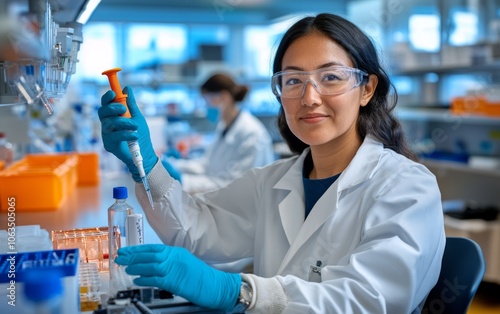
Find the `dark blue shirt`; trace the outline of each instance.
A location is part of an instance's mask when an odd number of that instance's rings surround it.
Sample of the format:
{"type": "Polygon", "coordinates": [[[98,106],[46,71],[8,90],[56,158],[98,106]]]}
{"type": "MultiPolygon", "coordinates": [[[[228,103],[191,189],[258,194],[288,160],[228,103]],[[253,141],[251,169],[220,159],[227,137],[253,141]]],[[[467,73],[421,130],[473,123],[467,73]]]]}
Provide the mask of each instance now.
{"type": "Polygon", "coordinates": [[[305,216],[306,218],[316,203],[319,199],[324,193],[337,179],[341,173],[328,178],[320,179],[308,179],[309,175],[313,168],[313,163],[311,153],[309,153],[306,157],[304,161],[303,172],[303,181],[305,196],[305,216]]]}

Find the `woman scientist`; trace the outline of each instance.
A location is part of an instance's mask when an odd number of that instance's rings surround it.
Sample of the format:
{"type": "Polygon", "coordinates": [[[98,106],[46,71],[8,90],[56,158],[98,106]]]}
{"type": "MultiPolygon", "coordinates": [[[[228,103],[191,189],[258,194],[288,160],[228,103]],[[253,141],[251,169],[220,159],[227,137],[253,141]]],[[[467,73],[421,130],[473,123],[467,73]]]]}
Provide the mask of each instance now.
{"type": "MultiPolygon", "coordinates": [[[[221,189],[191,196],[183,191],[179,183],[171,178],[160,163],[148,162],[147,168],[155,207],[153,211],[141,183],[136,184],[136,194],[145,211],[149,222],[165,244],[135,246],[121,249],[115,262],[127,266],[128,274],[139,275],[136,284],[161,287],[202,306],[228,311],[237,306],[251,313],[419,313],[424,300],[439,276],[445,240],[440,193],[434,176],[422,165],[413,161],[414,155],[407,146],[401,127],[392,114],[395,104],[389,101],[391,82],[380,64],[373,43],[359,28],[343,18],[332,14],[321,14],[298,21],[283,36],[274,59],[272,87],[282,107],[278,118],[281,132],[289,146],[297,155],[248,172],[221,189]],[[247,257],[254,257],[254,274],[224,272],[207,265],[235,261],[247,257]]],[[[112,102],[113,92],[103,95],[100,116],[104,127],[103,140],[118,146],[120,141],[138,138],[149,144],[147,125],[127,89],[135,127],[127,127],[117,115],[125,110],[112,102]]],[[[146,154],[154,154],[150,144],[141,146],[146,154]]],[[[129,158],[113,149],[125,161],[129,158]]]]}
{"type": "Polygon", "coordinates": [[[228,75],[220,73],[211,76],[201,87],[201,92],[207,103],[207,118],[212,122],[217,124],[214,143],[209,147],[205,155],[196,159],[175,159],[163,160],[164,165],[172,176],[182,182],[183,189],[190,193],[208,191],[225,185],[251,168],[264,166],[269,164],[275,160],[271,138],[266,128],[258,119],[248,112],[241,109],[238,105],[245,97],[248,91],[248,86],[239,85],[228,75]]]}

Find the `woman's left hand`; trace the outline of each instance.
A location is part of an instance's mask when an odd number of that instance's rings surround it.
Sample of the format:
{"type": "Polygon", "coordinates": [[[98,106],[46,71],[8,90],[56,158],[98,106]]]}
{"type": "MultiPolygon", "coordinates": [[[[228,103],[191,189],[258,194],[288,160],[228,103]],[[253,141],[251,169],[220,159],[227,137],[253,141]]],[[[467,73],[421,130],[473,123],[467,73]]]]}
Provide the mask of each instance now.
{"type": "Polygon", "coordinates": [[[145,244],[143,245],[125,247],[118,250],[118,256],[115,260],[116,264],[127,266],[126,270],[128,274],[141,276],[133,280],[135,284],[143,286],[153,286],[161,288],[186,299],[200,306],[221,310],[228,312],[233,310],[239,295],[242,277],[238,274],[227,273],[213,268],[183,248],[168,246],[160,244],[145,244]]]}

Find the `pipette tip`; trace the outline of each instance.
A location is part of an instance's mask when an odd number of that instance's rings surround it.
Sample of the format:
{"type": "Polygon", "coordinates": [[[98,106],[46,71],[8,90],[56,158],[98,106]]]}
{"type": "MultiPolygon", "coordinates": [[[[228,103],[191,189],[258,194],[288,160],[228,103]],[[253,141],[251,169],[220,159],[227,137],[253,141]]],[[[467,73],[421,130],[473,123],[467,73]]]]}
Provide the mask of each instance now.
{"type": "Polygon", "coordinates": [[[146,192],[151,206],[154,209],[153,201],[149,186],[147,179],[147,177],[143,177],[141,178],[146,192]]]}

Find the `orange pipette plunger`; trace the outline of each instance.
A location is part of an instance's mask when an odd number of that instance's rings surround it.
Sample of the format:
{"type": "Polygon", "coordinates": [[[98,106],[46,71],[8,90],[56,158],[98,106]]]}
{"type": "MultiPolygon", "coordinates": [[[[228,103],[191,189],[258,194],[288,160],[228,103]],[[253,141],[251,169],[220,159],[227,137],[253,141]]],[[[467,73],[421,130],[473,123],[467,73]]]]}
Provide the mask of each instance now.
{"type": "Polygon", "coordinates": [[[127,95],[123,93],[117,76],[117,72],[121,71],[121,68],[113,68],[102,72],[102,75],[106,75],[108,77],[109,83],[111,88],[115,94],[115,98],[114,101],[120,103],[124,105],[126,109],[126,112],[122,115],[126,117],[131,117],[126,101],[127,95]]]}

